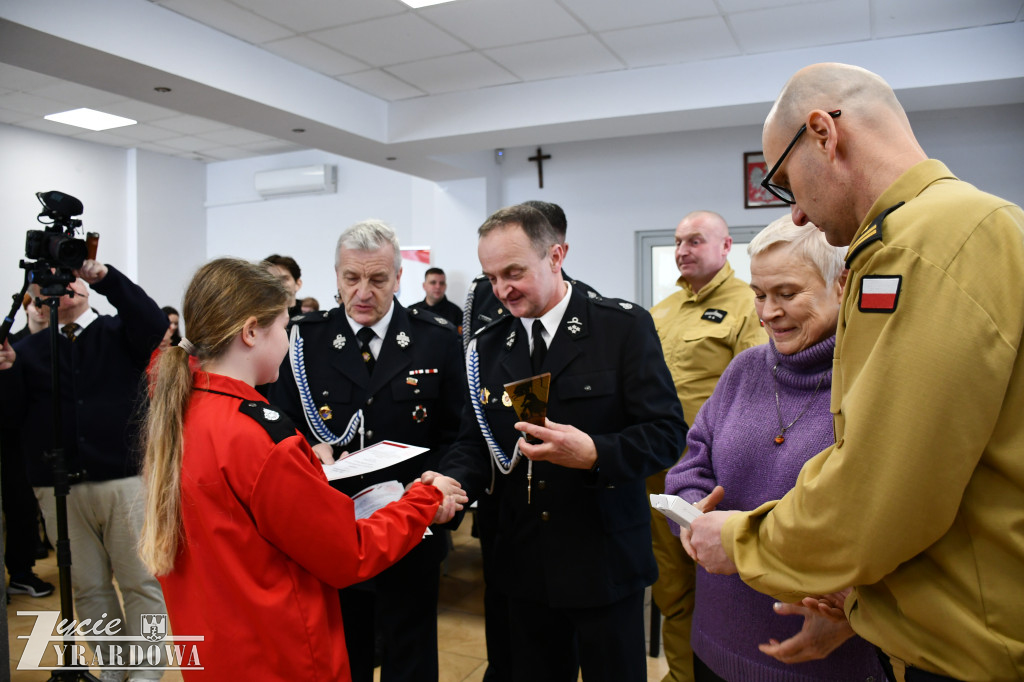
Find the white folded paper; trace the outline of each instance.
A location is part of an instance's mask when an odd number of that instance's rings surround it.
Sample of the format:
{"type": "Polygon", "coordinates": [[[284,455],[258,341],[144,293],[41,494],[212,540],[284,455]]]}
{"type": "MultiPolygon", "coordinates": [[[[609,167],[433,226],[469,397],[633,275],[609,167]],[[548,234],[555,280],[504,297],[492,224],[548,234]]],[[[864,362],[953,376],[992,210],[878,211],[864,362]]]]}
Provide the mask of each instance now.
{"type": "Polygon", "coordinates": [[[699,509],[681,498],[673,495],[658,494],[651,494],[650,497],[651,506],[667,517],[674,521],[682,527],[689,529],[692,521],[703,514],[699,509]]]}
{"type": "MultiPolygon", "coordinates": [[[[375,512],[392,502],[399,500],[404,493],[405,488],[397,479],[368,486],[351,497],[354,503],[355,519],[367,519],[375,512]]],[[[424,532],[424,537],[433,534],[429,527],[424,532]]]]}
{"type": "Polygon", "coordinates": [[[324,472],[328,480],[335,480],[370,473],[404,461],[427,451],[429,448],[409,445],[391,441],[382,441],[373,445],[349,454],[333,463],[323,465],[324,472]]]}

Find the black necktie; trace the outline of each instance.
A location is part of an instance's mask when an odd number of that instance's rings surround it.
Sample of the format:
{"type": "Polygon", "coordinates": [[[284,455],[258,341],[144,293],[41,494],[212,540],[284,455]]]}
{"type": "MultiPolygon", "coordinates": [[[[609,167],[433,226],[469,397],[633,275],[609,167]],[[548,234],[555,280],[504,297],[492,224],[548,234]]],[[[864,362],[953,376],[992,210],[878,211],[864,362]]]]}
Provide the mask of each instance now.
{"type": "Polygon", "coordinates": [[[542,322],[537,318],[533,323],[532,331],[533,349],[531,355],[531,362],[533,374],[539,374],[545,358],[546,357],[547,347],[543,339],[543,332],[544,328],[542,322]]]}
{"type": "Polygon", "coordinates": [[[371,375],[375,365],[375,359],[370,347],[370,341],[377,336],[371,327],[363,327],[358,331],[356,335],[360,345],[362,356],[368,371],[371,375]]]}
{"type": "Polygon", "coordinates": [[[61,327],[61,331],[66,338],[73,342],[76,338],[76,333],[80,326],[76,323],[70,323],[61,327]]]}

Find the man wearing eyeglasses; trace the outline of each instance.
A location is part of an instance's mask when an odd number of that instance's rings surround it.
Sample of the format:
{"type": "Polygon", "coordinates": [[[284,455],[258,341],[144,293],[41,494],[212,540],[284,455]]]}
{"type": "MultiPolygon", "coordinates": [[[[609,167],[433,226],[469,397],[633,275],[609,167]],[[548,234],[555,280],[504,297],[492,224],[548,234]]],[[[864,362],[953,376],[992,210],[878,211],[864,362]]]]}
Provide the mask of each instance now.
{"type": "Polygon", "coordinates": [[[766,158],[775,162],[763,186],[790,205],[795,223],[814,222],[833,245],[848,245],[849,276],[838,328],[832,398],[836,443],[806,463],[794,489],[783,498],[751,512],[713,512],[695,521],[683,544],[709,572],[738,573],[750,585],[783,601],[799,601],[839,617],[843,608],[856,632],[876,645],[894,680],[1020,680],[1024,659],[1024,414],[1024,211],[957,179],[940,161],[927,159],[892,89],[877,74],[842,64],[817,64],[799,71],[786,85],[767,118],[762,135],[766,158]]]}

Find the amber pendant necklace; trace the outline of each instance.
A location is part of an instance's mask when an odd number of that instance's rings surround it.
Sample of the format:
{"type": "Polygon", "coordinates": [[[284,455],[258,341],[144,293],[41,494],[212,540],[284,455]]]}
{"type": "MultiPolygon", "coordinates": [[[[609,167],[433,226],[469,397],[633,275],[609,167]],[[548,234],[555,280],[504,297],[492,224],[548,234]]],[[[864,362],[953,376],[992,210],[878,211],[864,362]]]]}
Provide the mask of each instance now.
{"type": "Polygon", "coordinates": [[[822,375],[812,394],[811,398],[797,416],[787,426],[784,422],[781,412],[781,407],[777,380],[776,376],[777,372],[778,362],[772,367],[772,374],[775,392],[775,398],[780,430],[778,434],[774,438],[775,445],[782,445],[785,441],[785,434],[806,412],[813,402],[825,377],[824,372],[822,375]]]}

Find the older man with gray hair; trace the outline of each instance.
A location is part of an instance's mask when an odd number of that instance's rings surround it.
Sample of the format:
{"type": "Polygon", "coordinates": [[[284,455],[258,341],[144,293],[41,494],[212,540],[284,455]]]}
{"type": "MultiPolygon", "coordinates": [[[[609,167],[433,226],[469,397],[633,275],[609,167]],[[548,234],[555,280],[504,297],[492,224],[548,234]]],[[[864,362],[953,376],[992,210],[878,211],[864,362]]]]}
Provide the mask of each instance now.
{"type": "MultiPolygon", "coordinates": [[[[456,436],[465,392],[460,340],[453,325],[443,318],[404,308],[395,298],[402,273],[400,248],[394,231],[381,221],[371,220],[352,225],[338,240],[335,262],[340,307],[306,314],[293,320],[290,352],[282,367],[279,380],[268,389],[270,401],[287,413],[326,464],[351,451],[386,439],[428,448],[428,452],[383,470],[334,482],[341,491],[353,496],[370,485],[396,480],[404,486],[436,465],[456,436]]],[[[370,581],[340,591],[353,682],[369,682],[373,679],[375,614],[379,615],[378,629],[383,636],[382,682],[430,682],[438,679],[436,614],[440,564],[447,549],[441,535],[429,536],[397,564],[370,581]]]]}

